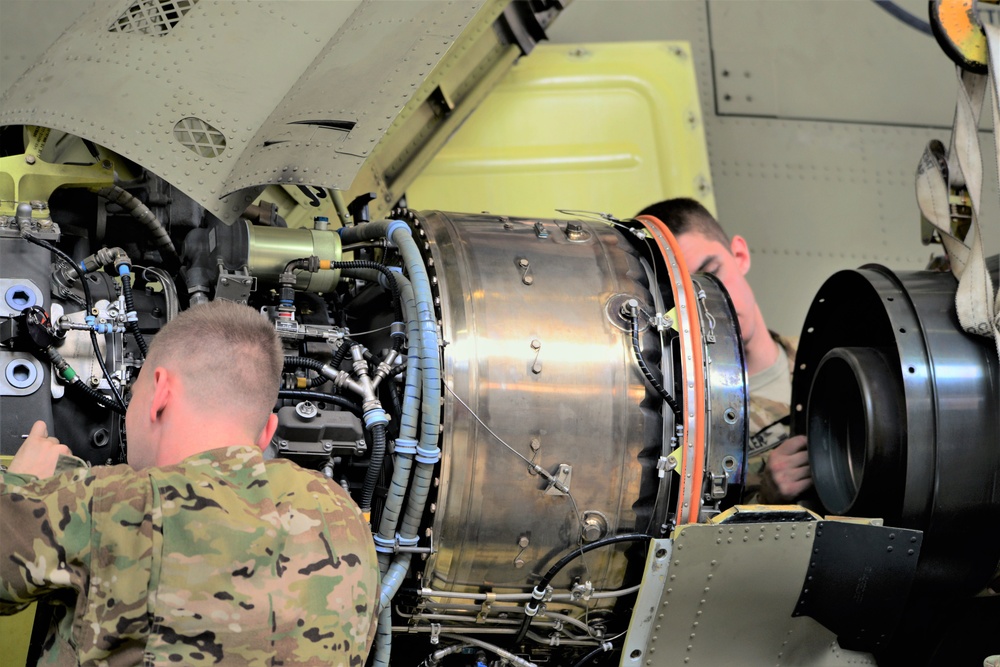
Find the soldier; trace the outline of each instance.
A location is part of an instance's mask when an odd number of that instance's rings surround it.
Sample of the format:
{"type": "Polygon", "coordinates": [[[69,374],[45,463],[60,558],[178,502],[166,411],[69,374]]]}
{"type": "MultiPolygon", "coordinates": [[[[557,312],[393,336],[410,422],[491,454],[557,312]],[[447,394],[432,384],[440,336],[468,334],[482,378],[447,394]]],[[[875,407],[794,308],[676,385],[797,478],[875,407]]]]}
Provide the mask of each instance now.
{"type": "Polygon", "coordinates": [[[15,613],[41,597],[55,608],[42,663],[62,665],[363,665],[374,630],[374,602],[378,597],[378,569],[371,532],[357,507],[340,486],[285,459],[263,460],[262,453],[278,425],[273,410],[282,368],[282,350],[271,324],[254,309],[228,302],[215,302],[182,312],[157,334],[133,390],[126,417],[130,465],[89,468],[37,422],[0,481],[0,614],[15,613]]]}
{"type": "Polygon", "coordinates": [[[750,268],[750,253],[745,239],[737,235],[730,238],[710,213],[697,200],[678,198],[663,201],[646,207],[637,215],[650,215],[665,223],[677,239],[686,265],[691,273],[711,273],[721,281],[729,294],[739,321],[749,379],[750,409],[750,439],[748,447],[748,477],[745,498],[746,502],[787,503],[798,498],[812,486],[805,435],[789,437],[788,419],[795,348],[794,342],[767,329],[763,316],[745,276],[750,268]]]}

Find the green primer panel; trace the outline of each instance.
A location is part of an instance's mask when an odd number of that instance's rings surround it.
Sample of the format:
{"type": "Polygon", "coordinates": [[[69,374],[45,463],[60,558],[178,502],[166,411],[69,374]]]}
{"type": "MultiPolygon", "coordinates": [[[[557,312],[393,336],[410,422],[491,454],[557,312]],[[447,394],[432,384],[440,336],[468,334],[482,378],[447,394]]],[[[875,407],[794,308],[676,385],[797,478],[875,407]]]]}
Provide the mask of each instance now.
{"type": "Polygon", "coordinates": [[[9,667],[21,667],[26,664],[30,638],[34,619],[36,606],[33,604],[25,610],[12,616],[0,617],[0,663],[9,667]]]}
{"type": "Polygon", "coordinates": [[[492,213],[534,217],[561,217],[557,208],[607,212],[620,218],[629,217],[648,204],[666,197],[694,196],[714,212],[715,203],[694,68],[687,41],[541,45],[519,61],[408,189],[407,198],[410,208],[492,213]]]}

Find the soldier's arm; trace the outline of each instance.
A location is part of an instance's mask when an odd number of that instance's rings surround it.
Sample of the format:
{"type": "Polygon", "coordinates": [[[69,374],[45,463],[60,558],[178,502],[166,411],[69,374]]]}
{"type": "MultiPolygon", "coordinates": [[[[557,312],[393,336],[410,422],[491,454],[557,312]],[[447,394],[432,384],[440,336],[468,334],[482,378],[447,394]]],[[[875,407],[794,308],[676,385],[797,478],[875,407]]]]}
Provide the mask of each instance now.
{"type": "Polygon", "coordinates": [[[33,475],[40,478],[46,478],[52,476],[56,471],[57,463],[60,457],[71,457],[71,451],[56,438],[48,435],[46,424],[42,421],[36,421],[27,437],[18,450],[11,463],[9,470],[16,473],[33,475]]]}
{"type": "Polygon", "coordinates": [[[0,472],[0,592],[0,615],[12,614],[24,609],[30,602],[60,588],[82,589],[87,583],[91,541],[90,472],[83,462],[69,457],[60,457],[59,467],[78,461],[80,465],[45,479],[14,472],[0,472]]]}

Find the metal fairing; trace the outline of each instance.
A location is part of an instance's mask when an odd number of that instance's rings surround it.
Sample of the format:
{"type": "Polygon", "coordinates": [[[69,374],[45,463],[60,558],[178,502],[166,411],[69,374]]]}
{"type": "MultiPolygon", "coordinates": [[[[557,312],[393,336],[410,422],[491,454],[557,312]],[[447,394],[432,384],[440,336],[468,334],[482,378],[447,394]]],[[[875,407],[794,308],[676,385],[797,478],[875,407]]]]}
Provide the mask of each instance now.
{"type": "MultiPolygon", "coordinates": [[[[586,239],[568,240],[564,222],[433,213],[420,222],[428,237],[440,287],[446,377],[451,389],[501,437],[531,460],[554,474],[562,464],[571,466],[570,494],[546,494],[546,479],[530,474],[527,466],[476,422],[470,411],[446,391],[442,476],[440,509],[434,522],[440,550],[429,560],[425,575],[433,587],[477,588],[488,582],[499,588],[522,586],[526,577],[544,572],[572,544],[567,538],[579,533],[577,513],[593,523],[593,540],[617,533],[648,530],[649,516],[638,526],[633,503],[639,498],[642,475],[640,456],[650,432],[659,431],[660,414],[643,406],[645,394],[642,377],[634,366],[629,335],[616,310],[607,306],[620,295],[638,299],[645,310],[653,311],[652,299],[638,258],[614,229],[604,225],[588,225],[586,239]],[[536,224],[548,232],[540,238],[536,224]]],[[[587,556],[586,566],[595,585],[607,589],[621,584],[625,563],[621,550],[608,549],[587,556]]],[[[562,586],[581,573],[568,568],[562,586]]]]}
{"type": "Polygon", "coordinates": [[[100,0],[0,99],[0,125],[39,125],[85,138],[150,169],[227,223],[235,220],[267,184],[303,185],[348,190],[365,167],[362,186],[377,191],[379,211],[386,211],[416,174],[403,168],[411,161],[427,162],[424,144],[438,145],[488,91],[472,84],[488,72],[493,82],[528,45],[513,45],[502,29],[512,19],[500,16],[506,3],[497,0],[453,3],[436,0],[416,2],[196,2],[163,29],[143,30],[128,2],[100,0]],[[440,125],[445,136],[431,136],[440,125]],[[382,141],[391,133],[398,143],[382,141]]]}

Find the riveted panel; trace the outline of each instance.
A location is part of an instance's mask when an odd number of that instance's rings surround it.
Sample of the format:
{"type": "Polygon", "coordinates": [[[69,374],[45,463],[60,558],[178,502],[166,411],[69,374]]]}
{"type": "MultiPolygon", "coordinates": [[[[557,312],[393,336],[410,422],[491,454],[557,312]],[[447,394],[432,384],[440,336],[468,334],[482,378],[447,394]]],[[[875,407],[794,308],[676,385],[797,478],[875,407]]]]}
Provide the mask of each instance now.
{"type": "Polygon", "coordinates": [[[792,616],[805,578],[815,537],[816,522],[777,510],[757,507],[754,517],[771,515],[780,520],[748,523],[686,526],[675,535],[667,575],[653,627],[645,647],[628,644],[630,651],[621,658],[624,667],[655,667],[673,665],[854,665],[875,664],[870,655],[839,648],[833,633],[809,618],[792,616]]]}

